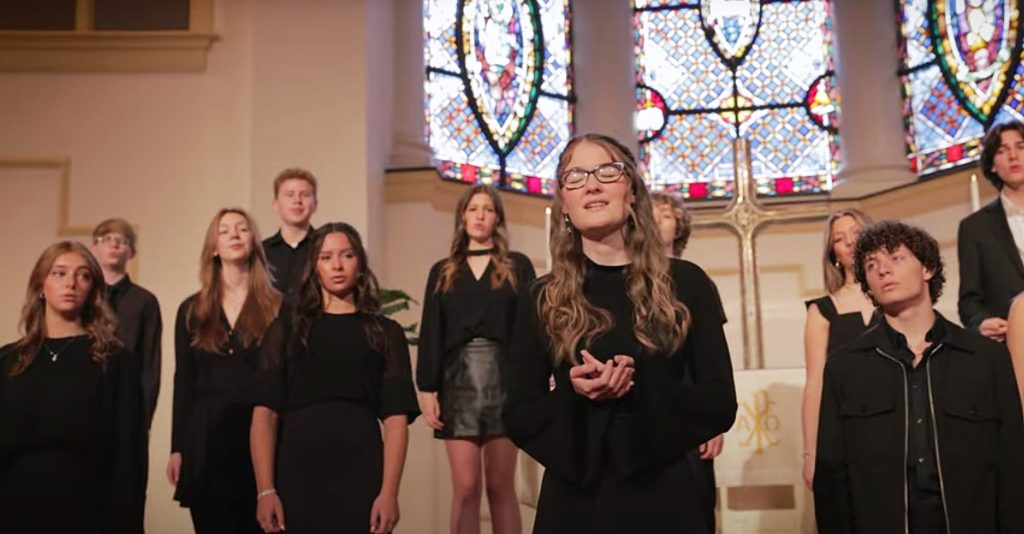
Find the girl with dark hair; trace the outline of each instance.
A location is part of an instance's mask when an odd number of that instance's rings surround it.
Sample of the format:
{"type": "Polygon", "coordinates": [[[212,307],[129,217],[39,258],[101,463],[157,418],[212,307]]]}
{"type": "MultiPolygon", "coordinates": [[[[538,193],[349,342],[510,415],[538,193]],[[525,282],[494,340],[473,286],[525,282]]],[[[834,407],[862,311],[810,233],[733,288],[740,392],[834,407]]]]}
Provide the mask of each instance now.
{"type": "Polygon", "coordinates": [[[299,286],[296,310],[284,310],[267,332],[260,355],[260,369],[251,424],[252,459],[257,481],[257,518],[264,531],[296,533],[357,532],[389,533],[400,519],[397,498],[407,448],[408,426],[418,414],[407,343],[401,325],[381,314],[378,283],[368,264],[366,252],[358,232],[346,223],[329,223],[313,232],[309,258],[299,286]],[[379,422],[383,422],[383,444],[379,422]]]}
{"type": "Polygon", "coordinates": [[[48,247],[38,259],[30,277],[20,322],[23,335],[19,340],[0,349],[0,515],[3,532],[67,532],[106,534],[142,532],[141,488],[142,414],[138,368],[116,337],[115,320],[104,299],[105,285],[102,270],[92,255],[83,245],[65,240],[48,247]]]}
{"type": "Polygon", "coordinates": [[[459,200],[455,212],[455,227],[450,254],[431,268],[425,293],[417,367],[417,380],[424,417],[437,438],[445,440],[453,482],[451,529],[452,534],[475,534],[480,532],[481,489],[485,486],[495,534],[519,534],[521,530],[520,514],[514,486],[517,449],[506,437],[501,411],[505,398],[505,368],[517,302],[536,276],[527,256],[509,250],[506,220],[500,196],[492,186],[478,185],[466,190],[459,200]]]}
{"type": "Polygon", "coordinates": [[[551,239],[552,271],[533,286],[532,299],[520,299],[510,365],[510,388],[504,416],[510,439],[546,467],[533,532],[540,534],[559,532],[619,533],[680,531],[708,533],[694,475],[687,458],[690,451],[731,427],[737,407],[730,360],[715,292],[707,275],[692,262],[666,258],[652,212],[651,201],[632,154],[622,144],[606,136],[590,134],[572,139],[559,158],[557,192],[553,203],[551,239]]]}
{"type": "Polygon", "coordinates": [[[260,528],[256,521],[255,485],[249,452],[249,427],[252,409],[250,390],[256,367],[256,356],[265,331],[278,312],[281,296],[272,286],[256,224],[245,211],[237,208],[224,208],[215,215],[208,226],[200,260],[201,291],[185,299],[179,307],[175,330],[176,369],[175,373],[171,456],[167,468],[168,481],[176,487],[174,497],[184,507],[189,507],[196,533],[259,533],[260,528]]]}

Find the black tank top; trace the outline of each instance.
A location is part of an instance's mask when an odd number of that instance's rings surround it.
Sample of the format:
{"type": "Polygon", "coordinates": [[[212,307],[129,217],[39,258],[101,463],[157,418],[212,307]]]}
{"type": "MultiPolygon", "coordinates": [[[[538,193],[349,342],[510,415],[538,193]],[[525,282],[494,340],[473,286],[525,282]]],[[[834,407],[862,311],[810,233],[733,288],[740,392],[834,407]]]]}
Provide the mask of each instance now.
{"type": "Polygon", "coordinates": [[[819,311],[825,319],[829,321],[829,332],[827,352],[830,353],[854,340],[879,320],[879,314],[876,309],[868,324],[864,324],[862,314],[858,311],[839,314],[831,297],[827,295],[822,297],[804,302],[808,308],[811,304],[817,305],[819,311]]]}

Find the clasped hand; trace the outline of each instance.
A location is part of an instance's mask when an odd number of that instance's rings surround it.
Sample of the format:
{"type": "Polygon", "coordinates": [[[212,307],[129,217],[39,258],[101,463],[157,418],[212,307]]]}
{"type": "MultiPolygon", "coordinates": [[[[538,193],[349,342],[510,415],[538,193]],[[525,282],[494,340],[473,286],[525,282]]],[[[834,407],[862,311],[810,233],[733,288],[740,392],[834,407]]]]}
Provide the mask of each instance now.
{"type": "Polygon", "coordinates": [[[605,362],[598,361],[587,349],[580,352],[584,360],[581,364],[571,367],[569,373],[571,384],[576,393],[591,400],[602,400],[622,398],[634,385],[635,362],[633,358],[625,355],[617,355],[605,362]]]}

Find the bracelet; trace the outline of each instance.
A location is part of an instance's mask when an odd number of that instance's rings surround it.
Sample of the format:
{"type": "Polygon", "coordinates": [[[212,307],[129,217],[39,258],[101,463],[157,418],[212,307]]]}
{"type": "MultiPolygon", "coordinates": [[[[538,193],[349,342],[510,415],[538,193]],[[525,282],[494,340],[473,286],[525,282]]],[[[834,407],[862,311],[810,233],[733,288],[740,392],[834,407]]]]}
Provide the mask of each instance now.
{"type": "Polygon", "coordinates": [[[277,490],[274,488],[271,488],[258,492],[257,496],[257,500],[259,500],[266,496],[273,495],[277,494],[277,490]]]}

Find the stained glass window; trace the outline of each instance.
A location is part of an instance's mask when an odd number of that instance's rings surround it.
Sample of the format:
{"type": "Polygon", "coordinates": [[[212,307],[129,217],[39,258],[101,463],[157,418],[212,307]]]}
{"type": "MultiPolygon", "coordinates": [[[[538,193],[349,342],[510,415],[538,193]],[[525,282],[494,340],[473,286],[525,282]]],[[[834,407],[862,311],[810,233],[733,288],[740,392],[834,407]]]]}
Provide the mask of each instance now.
{"type": "Polygon", "coordinates": [[[1021,64],[1018,3],[1005,0],[901,0],[897,3],[900,37],[900,74],[903,88],[905,133],[908,156],[912,170],[922,176],[972,163],[980,157],[980,139],[991,124],[1013,119],[1024,120],[1024,101],[1021,96],[1024,85],[1024,68],[1021,64]]]}
{"type": "Polygon", "coordinates": [[[690,199],[728,198],[733,192],[732,143],[739,135],[749,140],[753,175],[760,195],[816,194],[829,191],[838,168],[838,105],[832,55],[831,5],[829,0],[634,0],[634,35],[636,67],[636,126],[640,140],[640,154],[651,188],[680,192],[690,199]]]}
{"type": "Polygon", "coordinates": [[[426,91],[425,111],[428,141],[442,176],[447,179],[472,183],[489,183],[508,190],[532,194],[551,195],[559,151],[572,136],[574,99],[572,86],[570,16],[569,0],[424,0],[426,91]]]}

